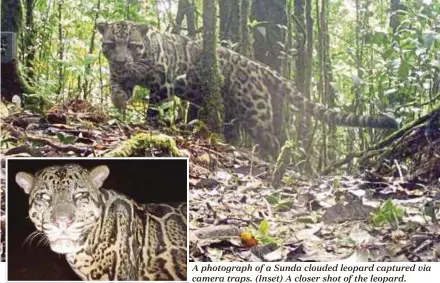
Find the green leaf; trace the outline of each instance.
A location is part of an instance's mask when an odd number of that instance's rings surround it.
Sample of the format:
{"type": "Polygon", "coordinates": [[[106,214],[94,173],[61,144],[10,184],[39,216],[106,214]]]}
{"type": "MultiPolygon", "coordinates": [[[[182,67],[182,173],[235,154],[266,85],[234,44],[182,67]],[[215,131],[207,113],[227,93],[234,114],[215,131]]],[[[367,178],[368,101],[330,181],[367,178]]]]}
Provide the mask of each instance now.
{"type": "Polygon", "coordinates": [[[67,144],[74,144],[72,143],[76,142],[77,138],[78,137],[72,136],[63,135],[62,133],[58,133],[57,135],[58,139],[62,142],[60,143],[67,144]]]}
{"type": "Polygon", "coordinates": [[[260,24],[260,22],[256,20],[251,20],[253,21],[249,21],[248,24],[250,28],[253,28],[259,24],[260,24]]]}
{"type": "Polygon", "coordinates": [[[84,58],[84,64],[86,65],[94,63],[98,58],[99,56],[91,54],[87,54],[84,58]]]}
{"type": "Polygon", "coordinates": [[[398,74],[399,72],[399,78],[401,78],[403,79],[408,77],[411,66],[405,61],[400,64],[398,74]]]}
{"type": "Polygon", "coordinates": [[[108,125],[112,125],[116,124],[118,120],[116,119],[111,119],[108,121],[108,125]]]}
{"type": "Polygon", "coordinates": [[[396,88],[392,88],[387,90],[384,92],[384,95],[388,95],[396,92],[398,90],[396,88]]]}
{"type": "Polygon", "coordinates": [[[375,214],[373,215],[372,219],[373,225],[378,226],[380,226],[387,222],[393,227],[397,227],[397,226],[402,219],[404,215],[404,209],[400,207],[395,206],[391,200],[387,200],[381,207],[379,211],[375,214]]]}
{"type": "Polygon", "coordinates": [[[261,235],[266,236],[269,234],[269,230],[270,226],[267,220],[265,219],[263,220],[262,220],[259,226],[259,233],[261,233],[261,235]]]}
{"type": "Polygon", "coordinates": [[[289,211],[292,209],[293,205],[293,201],[289,200],[288,200],[280,202],[276,207],[276,210],[280,212],[284,212],[289,211]]]}
{"type": "Polygon", "coordinates": [[[45,145],[41,142],[36,141],[32,142],[32,147],[39,147],[45,145]]]}
{"type": "Polygon", "coordinates": [[[277,196],[273,194],[271,195],[269,195],[265,196],[266,201],[267,200],[269,204],[274,205],[278,204],[279,200],[277,196]]]}

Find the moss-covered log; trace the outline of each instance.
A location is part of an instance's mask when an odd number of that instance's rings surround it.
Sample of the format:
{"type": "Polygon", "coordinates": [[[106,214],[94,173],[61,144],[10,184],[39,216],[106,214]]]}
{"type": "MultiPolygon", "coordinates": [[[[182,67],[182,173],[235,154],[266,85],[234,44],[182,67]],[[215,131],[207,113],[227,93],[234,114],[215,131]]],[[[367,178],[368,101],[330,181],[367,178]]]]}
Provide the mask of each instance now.
{"type": "Polygon", "coordinates": [[[116,148],[109,152],[104,155],[107,157],[119,157],[140,156],[136,152],[142,151],[151,150],[155,149],[170,153],[170,156],[177,157],[185,156],[178,148],[173,138],[169,136],[162,134],[158,134],[140,133],[127,140],[123,142],[116,148]]]}

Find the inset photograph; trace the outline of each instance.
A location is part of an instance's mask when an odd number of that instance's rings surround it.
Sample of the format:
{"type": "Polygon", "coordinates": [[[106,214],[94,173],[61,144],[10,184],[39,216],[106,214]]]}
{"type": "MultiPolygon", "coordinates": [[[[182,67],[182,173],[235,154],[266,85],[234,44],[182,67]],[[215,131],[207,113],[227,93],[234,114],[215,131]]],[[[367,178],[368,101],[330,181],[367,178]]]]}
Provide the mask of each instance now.
{"type": "Polygon", "coordinates": [[[111,159],[32,159],[19,158],[7,160],[7,236],[6,240],[7,252],[7,281],[85,280],[175,281],[187,281],[188,244],[187,227],[188,159],[184,158],[157,159],[149,158],[111,159]]]}

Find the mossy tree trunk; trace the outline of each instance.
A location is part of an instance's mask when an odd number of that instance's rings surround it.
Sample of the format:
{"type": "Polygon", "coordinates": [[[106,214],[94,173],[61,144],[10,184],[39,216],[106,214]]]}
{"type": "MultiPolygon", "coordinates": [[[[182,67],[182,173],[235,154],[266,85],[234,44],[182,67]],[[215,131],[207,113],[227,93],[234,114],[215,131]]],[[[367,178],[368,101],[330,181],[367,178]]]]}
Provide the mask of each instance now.
{"type": "Polygon", "coordinates": [[[25,19],[26,27],[24,39],[24,44],[23,48],[24,50],[23,55],[26,54],[27,56],[23,59],[26,66],[26,72],[28,77],[32,80],[34,79],[34,68],[33,64],[35,57],[37,47],[35,43],[35,37],[36,33],[35,32],[34,23],[33,10],[35,6],[35,0],[26,0],[26,12],[25,19]]]}
{"type": "Polygon", "coordinates": [[[241,0],[240,13],[241,14],[240,19],[240,53],[250,58],[252,57],[251,43],[251,39],[249,31],[248,24],[250,13],[250,8],[251,0],[241,0]]]}
{"type": "MultiPolygon", "coordinates": [[[[305,69],[304,68],[305,77],[303,94],[307,99],[312,100],[311,95],[311,85],[312,77],[314,41],[314,35],[313,30],[314,22],[311,15],[312,11],[312,0],[305,0],[305,16],[306,38],[306,48],[305,69]]],[[[314,132],[313,128],[311,115],[304,113],[305,121],[305,125],[306,129],[305,134],[303,137],[306,151],[307,162],[305,164],[306,166],[310,164],[310,157],[314,151],[313,146],[314,132]]]]}
{"type": "MultiPolygon", "coordinates": [[[[91,34],[89,47],[88,54],[91,55],[93,54],[95,49],[96,43],[95,41],[97,28],[96,27],[98,20],[98,18],[101,12],[101,2],[102,1],[98,0],[96,6],[95,10],[96,12],[94,16],[94,27],[91,34]]],[[[87,63],[85,67],[85,71],[84,82],[82,86],[83,99],[87,99],[91,94],[92,90],[92,85],[90,81],[91,71],[92,73],[91,67],[91,63],[87,63]]],[[[80,80],[80,77],[78,77],[78,80],[80,80]]]]}
{"type": "MultiPolygon", "coordinates": [[[[328,30],[329,0],[322,0],[318,3],[316,7],[318,22],[317,20],[318,36],[318,45],[317,49],[320,77],[317,85],[318,89],[318,93],[322,103],[330,108],[335,108],[335,91],[332,86],[333,79],[332,66],[330,55],[330,39],[328,30]]],[[[324,126],[322,142],[322,148],[320,158],[319,167],[320,169],[325,168],[336,160],[335,152],[327,149],[337,147],[336,128],[334,125],[324,126]]]]}
{"type": "Polygon", "coordinates": [[[203,0],[203,54],[198,67],[201,74],[203,91],[206,97],[207,97],[200,112],[200,117],[208,126],[213,132],[222,132],[224,112],[224,106],[221,91],[222,76],[220,72],[216,53],[217,41],[216,35],[217,9],[215,0],[203,0]]]}
{"type": "MultiPolygon", "coordinates": [[[[57,5],[57,9],[58,31],[58,61],[59,59],[58,68],[58,87],[56,92],[61,95],[63,92],[65,86],[65,82],[64,78],[65,68],[63,64],[61,63],[64,59],[65,45],[64,43],[65,31],[62,24],[64,15],[64,0],[59,0],[57,5]]],[[[79,81],[79,85],[81,84],[79,81]]]]}
{"type": "MultiPolygon", "coordinates": [[[[367,51],[366,39],[361,33],[370,25],[369,21],[372,14],[370,10],[373,6],[368,1],[364,2],[359,0],[355,0],[356,11],[355,34],[355,64],[357,71],[355,79],[353,81],[353,85],[352,89],[355,96],[354,101],[351,106],[351,113],[358,115],[364,113],[367,108],[363,95],[366,91],[367,85],[363,83],[364,78],[367,74],[366,71],[368,67],[363,59],[367,51]]],[[[348,147],[348,152],[356,151],[356,147],[358,144],[362,151],[367,147],[367,137],[366,132],[363,128],[353,129],[348,129],[350,139],[347,140],[348,147]],[[353,139],[354,136],[357,139],[353,139]],[[356,140],[356,143],[353,142],[356,140]]],[[[350,171],[353,167],[353,163],[349,163],[346,170],[350,171]]],[[[371,131],[371,129],[367,129],[367,131],[371,131]]]]}
{"type": "MultiPolygon", "coordinates": [[[[311,97],[310,93],[311,75],[312,62],[313,42],[313,22],[311,18],[311,0],[294,0],[294,13],[296,25],[296,41],[298,46],[297,51],[297,55],[295,64],[296,72],[296,76],[295,81],[298,89],[306,98],[310,99],[311,97]]],[[[301,168],[306,168],[310,169],[310,163],[308,163],[308,159],[310,156],[312,137],[312,123],[310,115],[304,109],[300,109],[296,121],[296,137],[297,143],[303,150],[301,155],[301,159],[306,161],[301,168]]]]}
{"type": "MultiPolygon", "coordinates": [[[[18,58],[17,58],[11,62],[1,63],[1,92],[3,99],[10,101],[14,95],[19,95],[21,98],[23,93],[33,93],[32,89],[21,75],[18,64],[18,58]]],[[[13,0],[2,0],[1,5],[1,24],[2,32],[13,32],[17,34],[17,38],[22,27],[23,17],[23,9],[21,1],[13,0]]]]}

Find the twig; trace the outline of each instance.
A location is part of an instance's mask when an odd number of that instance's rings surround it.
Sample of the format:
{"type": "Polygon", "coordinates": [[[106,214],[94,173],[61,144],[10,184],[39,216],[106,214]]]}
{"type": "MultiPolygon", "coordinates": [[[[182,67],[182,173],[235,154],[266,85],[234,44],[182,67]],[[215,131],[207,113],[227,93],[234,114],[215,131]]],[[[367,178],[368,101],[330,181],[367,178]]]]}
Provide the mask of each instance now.
{"type": "Polygon", "coordinates": [[[55,143],[49,139],[40,137],[35,137],[27,135],[24,139],[30,141],[35,142],[39,142],[50,146],[58,150],[63,151],[72,151],[76,153],[81,154],[85,152],[91,149],[87,148],[83,148],[71,145],[59,145],[55,143]]]}
{"type": "Polygon", "coordinates": [[[403,176],[400,165],[399,164],[396,159],[392,160],[394,161],[394,163],[396,166],[398,170],[401,181],[404,182],[403,177],[403,176]]]}
{"type": "Polygon", "coordinates": [[[253,176],[252,175],[253,165],[255,153],[255,151],[257,147],[257,145],[256,145],[254,146],[253,146],[251,154],[251,159],[250,168],[249,175],[253,176]]]}

